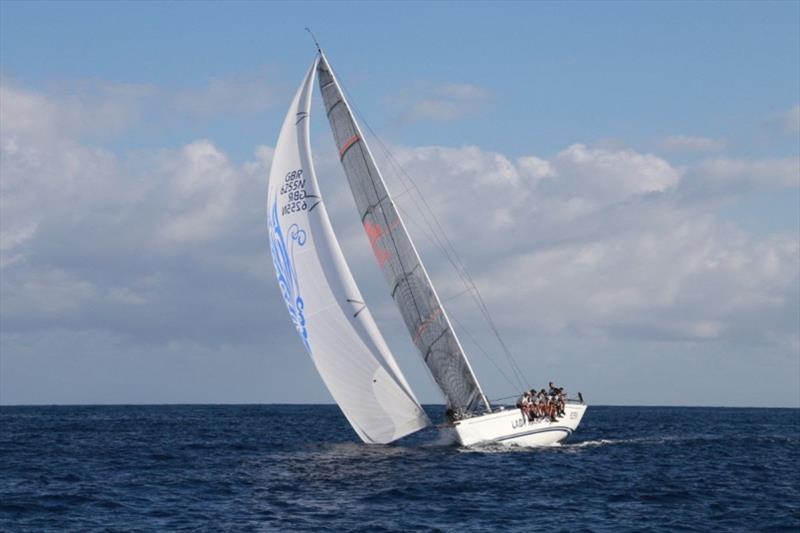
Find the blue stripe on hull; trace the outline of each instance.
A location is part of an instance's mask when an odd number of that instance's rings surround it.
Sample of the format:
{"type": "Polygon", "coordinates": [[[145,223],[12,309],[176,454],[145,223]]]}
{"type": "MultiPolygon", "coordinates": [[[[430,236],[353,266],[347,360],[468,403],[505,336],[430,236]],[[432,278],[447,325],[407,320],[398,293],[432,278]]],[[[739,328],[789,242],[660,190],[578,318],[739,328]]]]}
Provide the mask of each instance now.
{"type": "Polygon", "coordinates": [[[568,437],[573,431],[570,427],[560,426],[558,427],[552,427],[537,429],[530,430],[523,432],[503,437],[496,439],[497,442],[513,439],[534,434],[541,433],[550,432],[555,431],[566,432],[568,437]]]}

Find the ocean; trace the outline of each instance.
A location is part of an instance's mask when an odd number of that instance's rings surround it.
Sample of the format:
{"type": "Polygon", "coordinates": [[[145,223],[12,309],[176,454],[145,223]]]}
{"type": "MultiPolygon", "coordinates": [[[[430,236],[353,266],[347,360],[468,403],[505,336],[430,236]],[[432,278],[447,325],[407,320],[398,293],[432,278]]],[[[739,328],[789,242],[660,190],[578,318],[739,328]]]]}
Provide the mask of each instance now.
{"type": "MultiPolygon", "coordinates": [[[[800,409],[770,409],[590,406],[579,429],[563,446],[540,449],[509,449],[497,446],[466,450],[440,441],[436,429],[425,430],[392,445],[362,445],[335,405],[178,405],[174,406],[96,406],[0,407],[0,531],[488,531],[729,530],[798,531],[800,527],[800,409]]],[[[426,406],[433,420],[442,420],[442,406],[426,406]]]]}

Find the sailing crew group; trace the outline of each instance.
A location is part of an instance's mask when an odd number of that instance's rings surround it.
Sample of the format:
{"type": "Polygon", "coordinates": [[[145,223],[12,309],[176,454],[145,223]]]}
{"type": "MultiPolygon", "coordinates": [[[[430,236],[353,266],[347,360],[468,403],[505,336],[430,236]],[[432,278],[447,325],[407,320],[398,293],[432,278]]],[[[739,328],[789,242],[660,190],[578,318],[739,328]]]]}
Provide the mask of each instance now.
{"type": "Polygon", "coordinates": [[[554,382],[549,382],[549,390],[542,389],[538,392],[534,389],[524,392],[517,404],[526,420],[531,421],[542,418],[549,418],[553,423],[560,417],[565,415],[565,410],[566,394],[563,388],[555,387],[554,382]]]}

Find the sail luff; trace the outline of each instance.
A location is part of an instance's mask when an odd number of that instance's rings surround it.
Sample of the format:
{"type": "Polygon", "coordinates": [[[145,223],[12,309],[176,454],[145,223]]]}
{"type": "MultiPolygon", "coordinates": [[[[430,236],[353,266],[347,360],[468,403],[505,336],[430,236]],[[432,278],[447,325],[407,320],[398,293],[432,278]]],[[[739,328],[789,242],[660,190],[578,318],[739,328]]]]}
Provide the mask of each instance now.
{"type": "Polygon", "coordinates": [[[320,68],[324,67],[331,79],[323,85],[323,77],[320,75],[320,85],[326,104],[327,114],[336,138],[337,133],[332,114],[337,106],[342,105],[354,134],[342,141],[339,155],[343,164],[348,153],[357,143],[362,148],[361,153],[376,202],[372,204],[359,196],[354,179],[345,164],[345,169],[355,198],[361,212],[361,217],[382,270],[389,256],[382,256],[376,246],[377,240],[388,235],[393,247],[395,257],[402,273],[397,279],[390,279],[390,274],[386,274],[390,286],[394,283],[392,294],[429,370],[448,401],[448,406],[463,410],[475,410],[471,400],[464,400],[463,395],[453,391],[453,385],[437,369],[435,363],[429,362],[429,357],[436,344],[440,342],[448,343],[450,338],[455,345],[450,356],[459,359],[464,365],[467,374],[465,381],[470,381],[487,410],[491,411],[491,406],[480,385],[447,313],[413,242],[377,165],[368,144],[339,83],[324,54],[320,52],[320,68]],[[394,295],[404,280],[408,286],[407,291],[417,314],[417,320],[412,319],[394,295]],[[444,326],[439,337],[430,342],[426,354],[418,339],[431,325],[441,320],[444,326]],[[395,234],[404,236],[413,268],[408,269],[395,234]],[[421,274],[422,287],[417,288],[419,295],[412,289],[410,278],[418,266],[421,274]],[[367,219],[377,211],[381,212],[383,225],[371,226],[367,219]],[[336,90],[336,101],[331,104],[325,92],[331,84],[336,90]],[[425,292],[430,292],[434,306],[425,306],[425,292]],[[423,311],[424,307],[431,307],[431,312],[424,318],[423,311]],[[391,223],[388,210],[396,220],[391,223]]]}

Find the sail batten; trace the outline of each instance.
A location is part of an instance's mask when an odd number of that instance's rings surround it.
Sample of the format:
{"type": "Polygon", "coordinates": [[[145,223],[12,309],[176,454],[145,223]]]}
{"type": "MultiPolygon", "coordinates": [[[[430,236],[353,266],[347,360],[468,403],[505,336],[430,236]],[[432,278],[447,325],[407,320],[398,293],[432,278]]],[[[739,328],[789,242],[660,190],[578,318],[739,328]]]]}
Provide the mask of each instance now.
{"type": "Polygon", "coordinates": [[[458,411],[475,412],[483,404],[490,410],[489,403],[480,387],[447,315],[408,233],[340,86],[325,57],[322,53],[318,65],[319,84],[336,145],[354,198],[375,257],[389,287],[391,295],[401,313],[410,335],[422,358],[445,397],[448,407],[458,411]]]}
{"type": "Polygon", "coordinates": [[[388,443],[431,424],[415,397],[378,329],[352,277],[332,228],[318,185],[310,149],[309,130],[311,91],[316,73],[317,58],[311,66],[288,111],[273,156],[268,189],[268,221],[271,251],[280,289],[295,328],[329,391],[360,438],[368,443],[388,443]]]}

